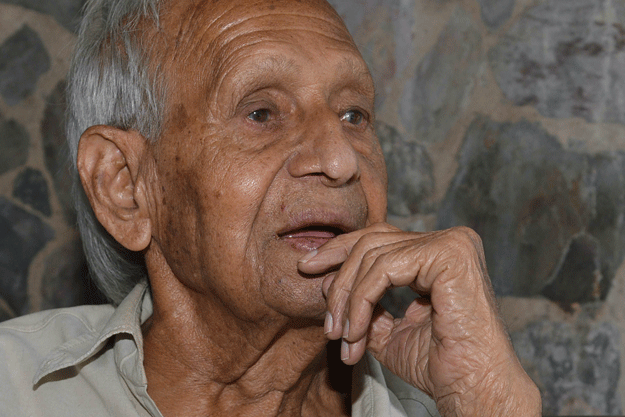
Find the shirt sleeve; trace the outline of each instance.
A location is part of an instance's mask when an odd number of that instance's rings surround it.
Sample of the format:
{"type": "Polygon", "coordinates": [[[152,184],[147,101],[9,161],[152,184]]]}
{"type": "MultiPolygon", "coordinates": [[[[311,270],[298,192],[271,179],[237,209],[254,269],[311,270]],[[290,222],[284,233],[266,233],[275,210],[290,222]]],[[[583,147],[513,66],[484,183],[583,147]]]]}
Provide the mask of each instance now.
{"type": "Polygon", "coordinates": [[[354,369],[352,395],[352,417],[440,417],[433,400],[426,394],[410,385],[392,373],[367,353],[354,369]]]}

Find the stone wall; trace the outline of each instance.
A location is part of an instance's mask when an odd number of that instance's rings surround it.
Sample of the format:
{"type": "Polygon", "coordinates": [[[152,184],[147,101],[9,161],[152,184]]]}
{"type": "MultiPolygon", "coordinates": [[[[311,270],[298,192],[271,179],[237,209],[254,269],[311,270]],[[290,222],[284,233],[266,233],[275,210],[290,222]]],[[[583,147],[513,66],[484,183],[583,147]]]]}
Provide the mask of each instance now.
{"type": "MultiPolygon", "coordinates": [[[[369,63],[377,86],[378,133],[388,162],[390,221],[406,229],[421,231],[463,224],[473,227],[483,238],[490,274],[521,361],[543,392],[545,415],[621,415],[625,389],[619,368],[625,348],[625,231],[625,78],[620,70],[625,67],[625,0],[333,0],[369,63]]],[[[89,283],[71,208],[63,133],[64,83],[82,0],[0,0],[0,320],[43,309],[102,301],[89,283]]],[[[399,290],[385,299],[386,306],[399,312],[411,295],[399,290]]]]}

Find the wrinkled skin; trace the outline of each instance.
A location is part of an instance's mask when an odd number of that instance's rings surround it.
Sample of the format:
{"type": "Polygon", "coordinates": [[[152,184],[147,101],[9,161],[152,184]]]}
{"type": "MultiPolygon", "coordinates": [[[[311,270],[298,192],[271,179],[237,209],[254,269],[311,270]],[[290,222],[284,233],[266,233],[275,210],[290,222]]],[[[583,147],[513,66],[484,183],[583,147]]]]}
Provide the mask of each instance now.
{"type": "Polygon", "coordinates": [[[374,130],[374,92],[371,77],[347,30],[330,6],[322,1],[173,1],[163,10],[160,30],[149,35],[168,77],[168,114],[164,135],[152,145],[138,134],[97,125],[84,133],[79,150],[79,172],[99,222],[125,247],[144,252],[154,299],[154,314],[144,327],[144,350],[148,392],[164,415],[349,415],[345,394],[333,388],[326,353],[327,340],[342,339],[341,358],[347,364],[357,363],[366,349],[396,374],[434,397],[443,415],[540,415],[540,397],[515,357],[495,308],[479,238],[467,228],[423,234],[403,232],[386,223],[386,182],[384,161],[374,130]],[[394,319],[376,304],[390,286],[408,286],[425,296],[411,305],[404,319],[394,319]]]}
{"type": "Polygon", "coordinates": [[[300,261],[300,268],[308,273],[316,273],[341,265],[337,273],[329,273],[322,286],[328,300],[328,311],[324,330],[330,339],[343,338],[341,356],[346,363],[356,363],[367,349],[394,373],[434,397],[442,415],[541,415],[537,393],[523,400],[523,394],[531,393],[533,385],[520,366],[497,315],[492,290],[485,267],[481,241],[478,235],[469,228],[457,228],[433,233],[408,233],[386,224],[377,224],[360,231],[338,237],[300,261]],[[389,287],[408,286],[424,297],[413,302],[402,319],[396,319],[376,305],[389,287]],[[514,393],[520,386],[521,394],[516,398],[514,393]]]}

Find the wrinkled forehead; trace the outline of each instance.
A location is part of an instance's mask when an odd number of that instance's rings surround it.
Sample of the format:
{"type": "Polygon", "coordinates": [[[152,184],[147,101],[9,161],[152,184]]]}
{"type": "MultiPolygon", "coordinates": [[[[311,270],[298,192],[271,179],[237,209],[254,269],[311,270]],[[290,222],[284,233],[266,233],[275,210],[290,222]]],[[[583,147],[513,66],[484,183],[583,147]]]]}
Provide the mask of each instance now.
{"type": "Polygon", "coordinates": [[[164,17],[170,27],[179,29],[176,34],[182,42],[193,34],[205,41],[214,41],[229,32],[243,31],[255,26],[259,29],[264,26],[267,30],[278,29],[281,23],[287,23],[300,24],[303,29],[314,27],[327,31],[330,36],[343,37],[347,41],[352,41],[341,19],[329,3],[325,0],[184,0],[180,1],[170,0],[166,5],[166,11],[164,17]]]}
{"type": "MultiPolygon", "coordinates": [[[[184,69],[178,68],[174,73],[196,70],[208,79],[216,79],[236,64],[234,56],[242,49],[251,46],[261,48],[264,42],[292,42],[301,34],[315,35],[331,43],[336,47],[359,56],[358,51],[342,20],[326,0],[196,0],[180,1],[170,0],[161,15],[161,28],[167,39],[167,53],[170,63],[174,66],[184,64],[184,69]]],[[[312,49],[318,46],[312,41],[307,47],[312,49]]],[[[189,83],[188,77],[184,82],[189,83]]]]}
{"type": "Polygon", "coordinates": [[[342,20],[326,0],[169,0],[165,5],[167,11],[173,18],[180,17],[184,19],[200,19],[207,23],[214,22],[221,24],[228,22],[234,23],[252,17],[277,13],[318,15],[323,14],[338,20],[342,20]]]}

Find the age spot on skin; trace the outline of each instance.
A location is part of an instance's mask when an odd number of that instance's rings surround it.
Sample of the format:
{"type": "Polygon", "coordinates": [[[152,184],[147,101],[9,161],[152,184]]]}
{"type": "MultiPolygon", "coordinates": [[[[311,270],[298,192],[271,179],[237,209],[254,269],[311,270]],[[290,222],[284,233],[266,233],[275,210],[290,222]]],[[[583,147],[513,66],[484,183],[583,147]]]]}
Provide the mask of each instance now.
{"type": "Polygon", "coordinates": [[[184,104],[177,104],[172,112],[171,123],[175,130],[179,131],[183,131],[187,126],[188,112],[187,114],[186,108],[184,104]]]}

